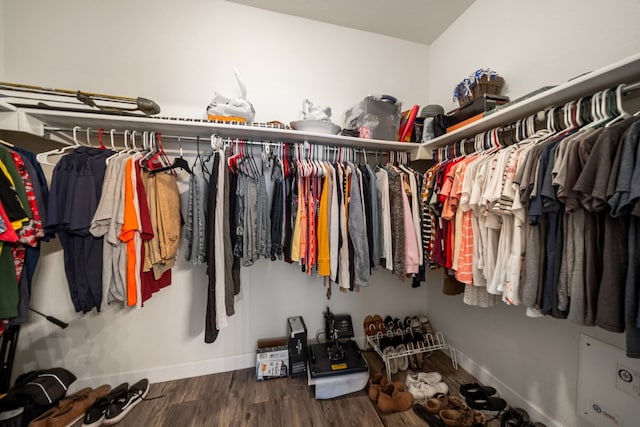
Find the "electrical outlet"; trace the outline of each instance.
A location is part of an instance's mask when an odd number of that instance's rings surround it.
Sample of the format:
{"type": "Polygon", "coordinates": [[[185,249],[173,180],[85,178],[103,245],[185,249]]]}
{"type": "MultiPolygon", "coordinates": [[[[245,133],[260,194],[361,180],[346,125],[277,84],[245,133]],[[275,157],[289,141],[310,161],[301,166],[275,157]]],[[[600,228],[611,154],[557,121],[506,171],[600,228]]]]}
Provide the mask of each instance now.
{"type": "Polygon", "coordinates": [[[640,400],[640,371],[625,365],[618,363],[617,366],[616,388],[626,393],[635,398],[640,400]]]}

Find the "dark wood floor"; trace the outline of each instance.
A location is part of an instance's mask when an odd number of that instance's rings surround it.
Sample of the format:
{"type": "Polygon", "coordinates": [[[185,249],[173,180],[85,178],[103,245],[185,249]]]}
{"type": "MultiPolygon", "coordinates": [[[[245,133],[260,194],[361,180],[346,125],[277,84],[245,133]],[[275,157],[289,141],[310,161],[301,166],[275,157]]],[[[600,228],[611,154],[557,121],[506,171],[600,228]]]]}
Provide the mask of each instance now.
{"type": "MultiPolygon", "coordinates": [[[[366,390],[329,400],[315,400],[313,388],[307,385],[306,378],[289,378],[255,382],[255,372],[252,368],[235,371],[154,384],[150,386],[148,397],[161,396],[165,397],[141,402],[118,426],[145,427],[234,426],[359,426],[375,427],[426,426],[424,422],[410,410],[391,414],[381,414],[367,396],[366,390]]],[[[424,370],[441,372],[453,395],[457,393],[460,384],[473,382],[474,378],[462,369],[454,370],[448,357],[439,351],[426,359],[424,370]]],[[[382,369],[382,362],[375,353],[366,352],[371,374],[382,369]]],[[[392,379],[403,380],[406,373],[398,373],[392,379]]],[[[494,420],[489,427],[499,426],[499,420],[494,420]]]]}

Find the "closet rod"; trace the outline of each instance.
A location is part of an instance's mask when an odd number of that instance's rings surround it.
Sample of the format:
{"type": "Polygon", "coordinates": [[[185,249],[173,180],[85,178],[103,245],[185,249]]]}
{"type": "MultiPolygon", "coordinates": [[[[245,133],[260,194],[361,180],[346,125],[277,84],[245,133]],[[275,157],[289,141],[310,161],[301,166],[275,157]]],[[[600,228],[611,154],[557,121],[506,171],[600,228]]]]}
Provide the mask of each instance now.
{"type": "MultiPolygon", "coordinates": [[[[326,147],[335,152],[342,150],[351,150],[356,153],[370,154],[379,154],[386,155],[391,152],[401,154],[407,154],[403,151],[389,150],[370,150],[365,148],[347,147],[339,147],[333,146],[323,143],[316,143],[312,141],[298,142],[293,143],[281,141],[253,141],[240,138],[221,137],[222,141],[229,144],[240,143],[251,145],[273,146],[284,143],[290,146],[301,145],[306,147],[306,144],[326,147]]],[[[162,140],[172,139],[179,142],[184,141],[198,141],[198,137],[189,136],[169,135],[160,132],[162,140]]],[[[43,129],[46,132],[65,132],[72,133],[75,128],[70,128],[52,127],[44,124],[43,129]]],[[[99,134],[101,129],[75,127],[77,133],[86,134],[87,130],[92,134],[99,134]]],[[[200,137],[200,143],[207,145],[210,138],[218,135],[214,134],[200,137]]],[[[111,129],[103,128],[103,134],[104,138],[110,138],[111,133],[111,129]]],[[[126,132],[131,135],[130,131],[115,131],[113,136],[124,136],[126,132]]],[[[144,132],[136,132],[141,137],[144,132]]],[[[147,131],[151,133],[154,131],[147,131]]]]}
{"type": "Polygon", "coordinates": [[[625,85],[622,90],[623,94],[627,94],[633,91],[640,89],[640,82],[636,82],[636,83],[625,85]]]}

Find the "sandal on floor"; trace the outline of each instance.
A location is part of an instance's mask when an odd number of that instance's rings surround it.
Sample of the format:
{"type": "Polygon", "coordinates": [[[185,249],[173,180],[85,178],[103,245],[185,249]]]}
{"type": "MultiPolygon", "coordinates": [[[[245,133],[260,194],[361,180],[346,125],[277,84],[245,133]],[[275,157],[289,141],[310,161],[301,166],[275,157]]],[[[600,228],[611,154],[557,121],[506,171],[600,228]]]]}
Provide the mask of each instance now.
{"type": "Polygon", "coordinates": [[[413,344],[415,349],[419,351],[419,353],[416,353],[416,365],[418,369],[416,370],[421,371],[424,366],[424,354],[422,351],[425,347],[424,348],[424,343],[421,341],[416,339],[416,340],[413,344]]]}
{"type": "Polygon", "coordinates": [[[425,407],[430,413],[437,414],[440,410],[447,409],[452,409],[463,410],[469,408],[465,401],[461,398],[457,396],[448,396],[444,394],[440,393],[429,399],[425,402],[425,407]]]}
{"type": "Polygon", "coordinates": [[[398,372],[397,358],[392,358],[396,353],[395,349],[392,345],[388,345],[382,350],[383,354],[387,359],[388,361],[389,371],[392,376],[398,372]]]}
{"type": "Polygon", "coordinates": [[[377,314],[372,317],[372,325],[374,325],[376,329],[376,332],[384,334],[386,334],[386,330],[383,319],[380,315],[377,314]]]}
{"type": "Polygon", "coordinates": [[[411,352],[408,356],[408,358],[409,364],[412,370],[414,371],[418,370],[418,366],[417,357],[421,354],[416,354],[416,349],[415,344],[412,339],[411,340],[409,336],[406,336],[405,341],[404,343],[407,349],[407,350],[411,352]]]}
{"type": "Polygon", "coordinates": [[[375,325],[373,325],[373,317],[374,316],[368,315],[364,318],[363,325],[363,329],[366,336],[369,336],[374,335],[378,331],[375,329],[375,325]]]}
{"type": "MultiPolygon", "coordinates": [[[[400,371],[404,371],[408,370],[409,366],[409,361],[407,356],[406,355],[396,359],[397,361],[398,368],[400,371]]],[[[404,343],[400,343],[400,344],[396,346],[396,353],[402,353],[407,351],[407,347],[404,343]]]]}

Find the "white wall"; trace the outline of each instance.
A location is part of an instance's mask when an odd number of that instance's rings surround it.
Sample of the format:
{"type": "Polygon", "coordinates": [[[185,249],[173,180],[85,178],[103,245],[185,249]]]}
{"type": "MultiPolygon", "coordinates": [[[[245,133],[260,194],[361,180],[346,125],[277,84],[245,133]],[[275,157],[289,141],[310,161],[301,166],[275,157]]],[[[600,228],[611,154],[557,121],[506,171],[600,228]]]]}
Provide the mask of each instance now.
{"type": "MultiPolygon", "coordinates": [[[[508,95],[515,99],[541,86],[561,83],[572,77],[622,59],[640,51],[640,27],[636,24],[640,13],[640,2],[633,0],[601,1],[589,0],[518,2],[503,0],[477,0],[430,48],[430,101],[452,108],[451,94],[457,82],[478,68],[490,67],[503,75],[509,86],[508,95]]],[[[439,286],[429,287],[428,300],[429,315],[433,322],[464,355],[465,366],[487,381],[497,382],[501,390],[515,404],[526,405],[530,409],[538,408],[563,427],[572,427],[586,425],[575,413],[579,333],[585,333],[618,346],[624,346],[624,336],[593,328],[578,327],[567,321],[548,319],[527,319],[522,308],[502,306],[491,310],[465,306],[460,298],[442,296],[439,286]]],[[[436,279],[440,273],[430,276],[436,279]]]]}
{"type": "Polygon", "coordinates": [[[559,2],[544,0],[533,2],[516,2],[505,0],[478,0],[430,46],[429,98],[431,102],[442,104],[447,112],[457,106],[452,99],[454,87],[464,78],[479,68],[491,68],[505,78],[506,86],[503,93],[515,99],[543,86],[560,84],[574,77],[617,61],[640,51],[640,40],[637,19],[640,13],[640,2],[633,0],[566,0],[559,2]]]}
{"type": "Polygon", "coordinates": [[[0,0],[0,80],[4,81],[5,71],[5,65],[4,67],[5,59],[5,29],[4,18],[5,14],[4,11],[4,0],[0,0]]]}
{"type": "MultiPolygon", "coordinates": [[[[232,67],[237,66],[242,71],[259,121],[278,120],[285,122],[298,119],[304,97],[333,108],[335,118],[368,93],[392,93],[407,104],[422,103],[427,93],[428,46],[218,1],[101,1],[70,0],[58,2],[28,0],[4,3],[3,23],[6,30],[6,79],[16,82],[152,98],[162,106],[165,113],[202,117],[215,89],[232,97],[238,94],[232,67]],[[413,67],[397,67],[410,61],[413,67]]],[[[426,288],[412,289],[409,281],[401,282],[386,272],[375,273],[370,286],[356,294],[335,292],[327,302],[321,280],[308,278],[295,266],[264,261],[242,271],[242,290],[237,300],[236,314],[214,344],[203,343],[206,287],[204,269],[179,262],[174,274],[174,285],[158,293],[140,310],[110,308],[104,313],[74,314],[64,279],[62,251],[56,242],[45,244],[34,286],[33,307],[72,323],[65,331],[37,318],[22,330],[14,375],[35,367],[65,366],[83,380],[76,385],[118,381],[146,375],[154,381],[252,366],[257,338],[284,335],[287,316],[303,315],[312,337],[322,326],[322,313],[328,304],[335,313],[346,312],[352,314],[357,334],[361,336],[364,315],[377,313],[401,316],[426,311],[426,288]]]]}

